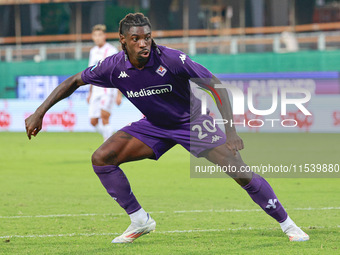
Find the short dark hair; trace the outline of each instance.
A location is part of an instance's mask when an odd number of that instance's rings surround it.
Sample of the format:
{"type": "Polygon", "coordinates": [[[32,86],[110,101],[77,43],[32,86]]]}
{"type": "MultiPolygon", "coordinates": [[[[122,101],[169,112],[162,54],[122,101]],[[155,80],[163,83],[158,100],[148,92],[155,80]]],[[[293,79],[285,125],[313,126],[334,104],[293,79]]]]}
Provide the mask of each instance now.
{"type": "Polygon", "coordinates": [[[138,26],[144,26],[146,25],[150,27],[151,30],[151,24],[148,18],[141,13],[129,13],[120,21],[119,26],[119,34],[120,34],[124,35],[131,27],[138,26]]]}
{"type": "MultiPolygon", "coordinates": [[[[119,34],[124,35],[125,35],[127,31],[129,31],[130,28],[136,26],[149,26],[151,30],[151,24],[148,18],[142,13],[129,13],[120,21],[119,26],[119,34]]],[[[161,53],[154,40],[152,38],[152,47],[156,49],[157,53],[160,55],[161,53]]],[[[122,49],[124,50],[125,54],[125,58],[127,58],[127,51],[124,44],[121,43],[122,49]]]]}

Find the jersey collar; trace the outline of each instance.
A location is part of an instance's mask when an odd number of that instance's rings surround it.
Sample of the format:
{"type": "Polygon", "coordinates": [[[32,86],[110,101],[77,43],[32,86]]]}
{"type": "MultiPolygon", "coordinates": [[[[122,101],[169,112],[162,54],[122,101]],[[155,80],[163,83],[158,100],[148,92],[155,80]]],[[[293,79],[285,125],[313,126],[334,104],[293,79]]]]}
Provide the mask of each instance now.
{"type": "MultiPolygon", "coordinates": [[[[144,68],[151,67],[153,66],[154,62],[154,56],[153,58],[154,53],[154,49],[152,48],[151,47],[150,57],[149,55],[149,60],[145,66],[144,67],[144,68]]],[[[126,59],[125,61],[125,65],[127,69],[137,69],[137,68],[133,66],[129,60],[130,59],[126,59]]]]}

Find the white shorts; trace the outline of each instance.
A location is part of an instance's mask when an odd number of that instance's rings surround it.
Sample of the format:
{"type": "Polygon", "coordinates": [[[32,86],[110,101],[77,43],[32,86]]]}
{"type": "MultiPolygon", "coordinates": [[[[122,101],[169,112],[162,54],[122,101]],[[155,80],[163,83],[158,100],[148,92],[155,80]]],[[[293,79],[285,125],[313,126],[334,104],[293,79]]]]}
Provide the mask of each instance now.
{"type": "Polygon", "coordinates": [[[92,118],[100,118],[101,116],[101,110],[104,110],[110,113],[114,104],[115,94],[117,93],[105,93],[107,94],[101,93],[92,93],[89,104],[89,117],[92,118]]]}

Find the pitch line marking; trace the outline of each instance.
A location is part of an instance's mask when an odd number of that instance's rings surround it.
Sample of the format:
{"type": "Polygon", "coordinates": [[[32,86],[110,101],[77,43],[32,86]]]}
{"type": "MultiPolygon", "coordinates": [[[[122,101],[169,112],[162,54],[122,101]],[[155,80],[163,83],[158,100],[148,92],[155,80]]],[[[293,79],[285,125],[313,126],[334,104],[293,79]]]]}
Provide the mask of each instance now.
{"type": "MultiPolygon", "coordinates": [[[[67,234],[56,234],[34,235],[16,235],[0,236],[0,239],[19,238],[38,238],[59,237],[66,237],[87,236],[87,237],[94,236],[112,236],[119,235],[122,233],[71,233],[67,234]]],[[[241,228],[237,228],[215,229],[204,229],[182,230],[160,231],[155,231],[154,234],[162,234],[183,233],[207,232],[220,232],[233,231],[254,230],[272,230],[275,228],[256,228],[252,227],[244,228],[239,227],[241,228]]],[[[319,229],[340,228],[340,224],[335,226],[331,226],[327,227],[323,226],[314,226],[314,228],[319,229]]],[[[301,227],[304,229],[308,229],[310,227],[301,227]]]]}
{"type": "MultiPolygon", "coordinates": [[[[6,219],[27,218],[46,218],[67,217],[78,217],[99,216],[119,216],[126,215],[126,213],[104,214],[88,213],[90,214],[65,214],[43,215],[30,215],[8,216],[0,216],[0,219],[6,219]]],[[[262,211],[262,209],[219,209],[213,210],[215,209],[210,209],[208,210],[178,210],[170,212],[162,211],[153,212],[149,212],[150,214],[154,214],[175,213],[173,214],[182,213],[216,213],[220,212],[224,213],[243,212],[255,212],[262,211]]],[[[340,207],[333,207],[313,208],[309,207],[307,208],[295,208],[289,209],[288,207],[287,211],[304,211],[325,210],[340,210],[340,207]]]]}

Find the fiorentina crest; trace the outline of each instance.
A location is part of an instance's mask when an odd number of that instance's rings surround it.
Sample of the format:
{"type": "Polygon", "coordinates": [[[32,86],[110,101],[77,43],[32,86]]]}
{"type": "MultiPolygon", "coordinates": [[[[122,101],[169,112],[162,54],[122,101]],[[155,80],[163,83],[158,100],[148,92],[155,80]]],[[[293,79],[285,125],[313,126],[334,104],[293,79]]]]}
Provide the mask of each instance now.
{"type": "Polygon", "coordinates": [[[161,64],[157,69],[156,72],[157,73],[161,76],[163,77],[167,71],[161,64]]]}

